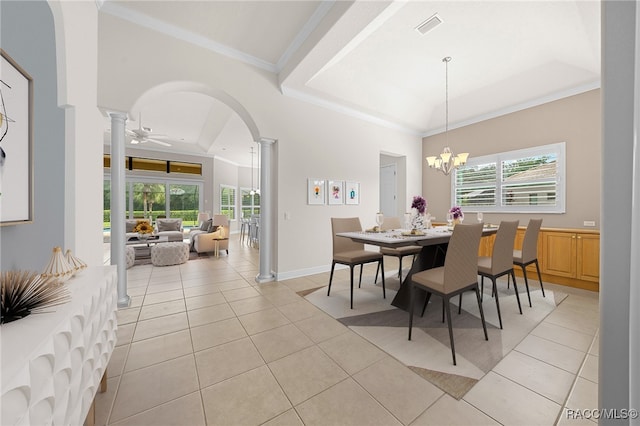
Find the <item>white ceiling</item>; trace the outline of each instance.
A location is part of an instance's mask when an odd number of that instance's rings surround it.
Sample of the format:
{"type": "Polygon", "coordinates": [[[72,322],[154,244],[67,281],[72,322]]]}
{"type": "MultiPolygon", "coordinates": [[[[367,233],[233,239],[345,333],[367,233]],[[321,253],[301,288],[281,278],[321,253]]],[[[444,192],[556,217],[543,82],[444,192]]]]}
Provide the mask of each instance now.
{"type": "MultiPolygon", "coordinates": [[[[445,124],[445,56],[453,57],[449,67],[449,129],[599,87],[600,81],[600,2],[587,0],[525,1],[299,1],[228,1],[104,0],[100,13],[108,13],[200,45],[215,51],[277,74],[283,94],[418,135],[427,135],[442,131],[445,124]],[[423,36],[414,28],[437,12],[443,23],[423,36]]],[[[142,106],[142,124],[166,135],[173,147],[167,148],[148,142],[139,147],[214,155],[242,165],[250,165],[251,136],[237,115],[222,103],[201,95],[174,94],[159,102],[142,106]]],[[[137,120],[130,123],[132,128],[139,127],[137,120]]]]}

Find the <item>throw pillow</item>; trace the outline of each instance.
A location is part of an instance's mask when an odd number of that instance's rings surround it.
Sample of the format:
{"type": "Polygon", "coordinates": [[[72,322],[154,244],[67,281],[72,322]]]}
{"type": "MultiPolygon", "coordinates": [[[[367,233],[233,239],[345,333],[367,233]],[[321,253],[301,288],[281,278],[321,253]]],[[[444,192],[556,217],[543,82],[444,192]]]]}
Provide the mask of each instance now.
{"type": "Polygon", "coordinates": [[[211,233],[216,231],[217,230],[219,226],[217,225],[213,225],[212,223],[209,229],[208,227],[207,233],[211,233]]]}
{"type": "Polygon", "coordinates": [[[212,219],[207,219],[209,220],[204,221],[200,227],[200,230],[207,232],[210,232],[208,231],[212,225],[212,219]]]}
{"type": "Polygon", "coordinates": [[[181,220],[179,219],[163,219],[157,221],[158,232],[167,231],[180,231],[181,220]]]}

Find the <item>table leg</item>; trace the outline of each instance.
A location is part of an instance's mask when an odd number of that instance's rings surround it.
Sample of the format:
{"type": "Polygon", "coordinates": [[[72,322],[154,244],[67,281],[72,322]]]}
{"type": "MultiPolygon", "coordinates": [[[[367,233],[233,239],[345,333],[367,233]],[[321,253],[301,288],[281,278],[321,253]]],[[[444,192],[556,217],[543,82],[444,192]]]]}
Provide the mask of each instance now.
{"type": "Polygon", "coordinates": [[[217,240],[214,240],[214,255],[215,257],[219,257],[219,240],[215,239],[217,240]]]}
{"type": "MultiPolygon", "coordinates": [[[[390,305],[392,305],[409,312],[410,296],[410,286],[409,284],[413,274],[424,270],[436,267],[443,266],[448,244],[446,244],[424,246],[419,254],[416,258],[409,272],[402,282],[399,290],[390,305]]],[[[414,302],[421,308],[423,304],[427,293],[417,291],[414,297],[414,302]]]]}

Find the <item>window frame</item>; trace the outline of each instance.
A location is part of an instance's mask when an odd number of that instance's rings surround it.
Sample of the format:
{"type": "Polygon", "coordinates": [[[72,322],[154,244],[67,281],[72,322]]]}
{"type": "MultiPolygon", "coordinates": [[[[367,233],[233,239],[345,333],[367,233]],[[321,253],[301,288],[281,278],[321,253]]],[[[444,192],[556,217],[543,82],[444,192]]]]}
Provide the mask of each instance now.
{"type": "MultiPolygon", "coordinates": [[[[516,150],[476,157],[470,157],[464,167],[489,164],[496,164],[495,199],[494,205],[488,206],[464,205],[463,210],[467,212],[512,213],[539,213],[562,214],[566,212],[566,142],[560,142],[551,144],[516,150]],[[504,204],[502,193],[503,180],[502,175],[502,162],[547,155],[556,155],[556,205],[519,205],[509,206],[504,204]]],[[[458,169],[452,173],[451,186],[451,205],[457,205],[457,177],[458,169]]]]}
{"type": "Polygon", "coordinates": [[[219,184],[219,208],[222,215],[227,208],[234,213],[231,215],[227,215],[230,222],[237,220],[238,203],[238,199],[237,195],[238,191],[237,187],[233,185],[223,184],[219,184]],[[225,204],[223,202],[223,189],[229,189],[233,191],[233,195],[234,199],[233,201],[233,205],[225,204]]]}

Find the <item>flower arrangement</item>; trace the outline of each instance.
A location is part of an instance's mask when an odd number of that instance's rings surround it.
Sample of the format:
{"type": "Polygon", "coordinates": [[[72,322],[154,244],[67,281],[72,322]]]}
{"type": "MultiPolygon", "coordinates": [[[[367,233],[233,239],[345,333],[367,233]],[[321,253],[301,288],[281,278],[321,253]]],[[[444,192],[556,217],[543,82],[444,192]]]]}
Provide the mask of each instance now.
{"type": "Polygon", "coordinates": [[[427,203],[426,199],[419,195],[413,197],[413,200],[411,206],[412,210],[413,208],[417,209],[418,213],[422,215],[424,214],[427,208],[427,203]]]}
{"type": "Polygon", "coordinates": [[[145,221],[138,221],[137,225],[135,226],[134,231],[140,234],[149,234],[153,233],[154,229],[152,225],[149,222],[145,221]]]}
{"type": "Polygon", "coordinates": [[[464,215],[461,209],[462,208],[458,206],[454,206],[448,211],[453,214],[453,216],[454,220],[461,219],[465,218],[464,217],[464,215]]]}

